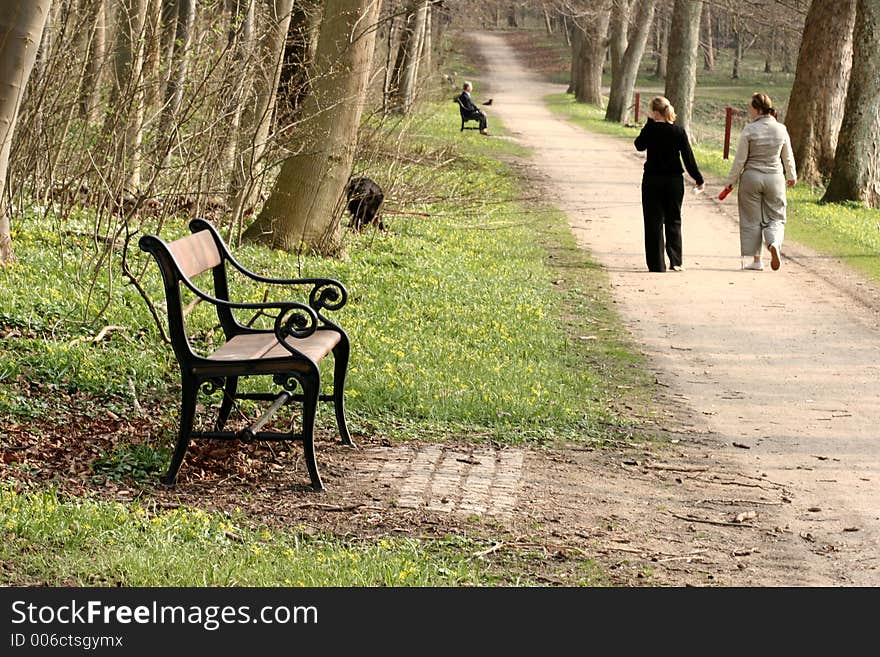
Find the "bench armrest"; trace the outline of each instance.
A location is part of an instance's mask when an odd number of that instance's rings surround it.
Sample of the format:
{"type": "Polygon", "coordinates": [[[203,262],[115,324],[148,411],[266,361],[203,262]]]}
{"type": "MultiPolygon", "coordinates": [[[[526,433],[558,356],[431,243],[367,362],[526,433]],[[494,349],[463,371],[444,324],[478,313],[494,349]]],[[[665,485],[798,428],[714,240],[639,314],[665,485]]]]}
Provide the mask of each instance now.
{"type": "Polygon", "coordinates": [[[230,309],[255,310],[260,310],[270,317],[274,317],[274,330],[276,337],[280,342],[284,343],[286,337],[303,338],[310,336],[316,331],[319,325],[318,312],[310,306],[299,302],[233,302],[217,298],[205,293],[192,283],[188,278],[181,276],[181,280],[188,289],[201,299],[216,306],[222,306],[230,309]],[[268,313],[267,310],[276,310],[278,313],[268,313]]]}
{"type": "Polygon", "coordinates": [[[229,261],[241,273],[258,282],[275,285],[311,285],[312,289],[309,293],[308,305],[317,312],[324,310],[337,311],[344,306],[348,298],[347,290],[342,283],[334,279],[326,278],[301,278],[293,279],[266,277],[250,271],[239,263],[230,254],[229,261]]]}
{"type": "Polygon", "coordinates": [[[209,230],[214,235],[215,241],[225,257],[235,269],[255,281],[275,285],[311,285],[312,289],[309,294],[308,305],[318,313],[325,309],[333,311],[338,310],[344,306],[348,298],[347,290],[341,282],[330,278],[276,278],[263,276],[251,271],[238,262],[230,252],[213,226],[203,219],[195,219],[190,222],[191,231],[209,230]]]}

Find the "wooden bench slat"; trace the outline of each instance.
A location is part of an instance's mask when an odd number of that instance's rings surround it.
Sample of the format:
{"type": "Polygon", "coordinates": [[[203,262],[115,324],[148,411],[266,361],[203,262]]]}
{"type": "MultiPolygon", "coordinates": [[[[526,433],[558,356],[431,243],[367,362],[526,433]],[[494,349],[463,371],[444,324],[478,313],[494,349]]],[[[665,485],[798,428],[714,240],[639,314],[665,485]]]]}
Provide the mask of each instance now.
{"type": "MultiPolygon", "coordinates": [[[[247,334],[235,336],[209,356],[209,360],[227,361],[252,360],[275,358],[293,358],[291,352],[278,342],[273,334],[247,334]]],[[[334,331],[318,331],[304,339],[289,338],[289,344],[317,363],[327,355],[341,340],[340,334],[334,331]]]]}
{"type": "Polygon", "coordinates": [[[190,279],[220,264],[221,256],[212,236],[209,231],[201,231],[168,243],[168,249],[174,256],[183,274],[190,279]]]}

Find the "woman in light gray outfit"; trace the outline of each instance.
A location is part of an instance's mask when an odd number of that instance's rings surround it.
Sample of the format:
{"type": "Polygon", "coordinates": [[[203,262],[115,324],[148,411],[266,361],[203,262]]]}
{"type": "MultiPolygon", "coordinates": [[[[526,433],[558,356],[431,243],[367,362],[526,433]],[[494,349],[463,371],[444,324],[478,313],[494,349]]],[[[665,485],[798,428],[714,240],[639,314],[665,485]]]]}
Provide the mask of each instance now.
{"type": "Polygon", "coordinates": [[[772,270],[779,270],[786,215],[786,186],[793,187],[797,180],[789,133],[783,124],[777,122],[770,98],[764,94],[757,93],[752,96],[749,108],[750,121],[744,128],[739,140],[735,158],[726,182],[728,191],[739,181],[738,202],[740,226],[741,256],[753,256],[753,261],[743,268],[760,271],[764,268],[761,255],[763,243],[767,244],[771,257],[772,270]]]}

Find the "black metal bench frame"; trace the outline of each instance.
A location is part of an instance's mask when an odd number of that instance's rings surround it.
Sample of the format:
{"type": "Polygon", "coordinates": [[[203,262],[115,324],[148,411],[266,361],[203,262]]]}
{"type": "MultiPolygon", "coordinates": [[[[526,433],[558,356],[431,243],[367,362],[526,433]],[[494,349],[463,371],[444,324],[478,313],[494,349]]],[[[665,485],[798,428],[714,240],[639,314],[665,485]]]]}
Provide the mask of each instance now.
{"type": "Polygon", "coordinates": [[[139,241],[140,248],[154,256],[162,273],[166,298],[170,339],[180,367],[182,391],[179,431],[175,450],[163,484],[174,485],[191,439],[244,440],[301,440],[312,489],[323,490],[314,450],[314,426],[318,401],[332,401],[342,444],[354,446],[346,424],[343,393],[350,351],[349,339],[345,332],[321,313],[341,309],[347,301],[347,291],[340,282],[329,278],[280,279],[261,276],[246,269],[230,253],[216,229],[204,219],[194,219],[189,225],[192,234],[169,243],[153,235],[145,235],[139,241]],[[227,342],[207,357],[194,353],[187,335],[181,292],[185,286],[200,300],[214,305],[227,342]],[[238,303],[230,300],[226,263],[246,276],[261,283],[283,286],[305,286],[309,288],[307,304],[293,301],[250,303],[238,303]],[[235,402],[242,399],[272,402],[268,410],[246,428],[238,431],[223,430],[235,402]],[[210,395],[222,390],[223,394],[213,431],[193,431],[198,390],[210,395]],[[276,411],[294,401],[302,402],[301,433],[261,431],[276,411]],[[239,378],[270,375],[279,392],[238,393],[239,378]],[[273,329],[258,329],[239,323],[233,311],[254,310],[274,319],[273,329]],[[334,363],[333,394],[320,394],[320,360],[332,351],[334,363]],[[213,294],[206,293],[191,280],[210,269],[213,277],[213,294]]]}
{"type": "Polygon", "coordinates": [[[456,97],[452,100],[458,105],[461,118],[461,126],[460,131],[469,130],[479,130],[479,119],[471,114],[461,103],[460,98],[456,97]],[[466,126],[466,122],[471,121],[477,122],[478,126],[466,126]]]}

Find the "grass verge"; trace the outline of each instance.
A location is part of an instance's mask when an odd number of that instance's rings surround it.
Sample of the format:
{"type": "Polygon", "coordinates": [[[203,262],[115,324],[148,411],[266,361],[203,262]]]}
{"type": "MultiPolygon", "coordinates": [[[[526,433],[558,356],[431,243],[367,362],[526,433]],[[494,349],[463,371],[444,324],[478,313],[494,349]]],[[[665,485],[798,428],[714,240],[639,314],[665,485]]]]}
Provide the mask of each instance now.
{"type": "MultiPolygon", "coordinates": [[[[130,505],[60,496],[52,490],[19,492],[7,486],[0,489],[0,526],[7,537],[0,545],[4,585],[99,586],[457,586],[537,585],[540,581],[529,574],[543,558],[542,552],[522,550],[487,559],[480,553],[493,546],[490,540],[453,536],[429,540],[402,536],[363,540],[314,533],[307,525],[276,532],[249,525],[246,519],[184,507],[161,511],[138,504],[130,505]]],[[[604,581],[600,571],[589,559],[578,562],[571,579],[571,585],[598,585],[604,581]]]]}
{"type": "MultiPolygon", "coordinates": [[[[18,263],[0,270],[0,422],[17,430],[0,438],[0,479],[7,481],[0,506],[0,525],[7,536],[0,553],[6,583],[116,585],[524,585],[546,583],[534,573],[550,568],[542,550],[519,549],[481,555],[492,543],[483,535],[398,539],[341,536],[326,532],[268,529],[256,518],[183,507],[166,512],[149,506],[148,486],[165,461],[176,424],[177,372],[170,348],[162,343],[143,300],[120,277],[122,249],[102,249],[92,238],[88,211],[61,220],[51,208],[31,208],[13,227],[18,263]],[[42,472],[39,458],[20,451],[17,441],[30,434],[36,443],[45,427],[58,427],[56,449],[77,450],[95,478],[122,482],[144,494],[145,503],[122,503],[56,492],[44,484],[22,484],[29,474],[63,486],[67,472],[42,472]],[[110,428],[111,442],[95,454],[88,431],[70,415],[73,408],[94,418],[125,418],[143,410],[158,416],[159,430],[143,436],[110,428]]],[[[614,410],[617,398],[650,394],[644,373],[609,303],[606,276],[576,245],[560,212],[523,196],[521,181],[505,161],[519,152],[508,143],[458,131],[458,115],[449,101],[426,106],[401,137],[400,126],[376,126],[376,152],[361,168],[388,188],[388,232],[344,233],[345,257],[333,260],[250,247],[235,248],[236,256],[250,269],[271,276],[330,275],[347,283],[351,301],[336,317],[354,344],[347,389],[351,428],[364,435],[441,440],[450,437],[506,443],[569,441],[597,444],[633,430],[614,410]],[[383,157],[390,143],[399,157],[383,157]]],[[[197,348],[208,351],[219,344],[217,320],[199,306],[189,317],[197,348]]],[[[159,274],[145,255],[130,249],[128,263],[154,301],[162,298],[159,274]]],[[[598,584],[604,578],[589,559],[577,559],[567,565],[566,584],[598,584]]],[[[161,229],[167,239],[185,233],[186,216],[161,229]]],[[[243,290],[240,301],[261,301],[266,290],[255,284],[243,290]]],[[[141,233],[158,230],[145,219],[141,233]]],[[[325,409],[319,421],[333,424],[325,409]]]]}

